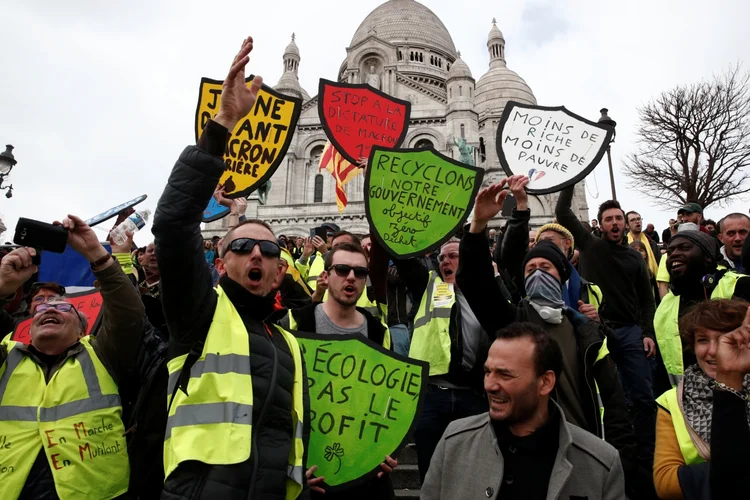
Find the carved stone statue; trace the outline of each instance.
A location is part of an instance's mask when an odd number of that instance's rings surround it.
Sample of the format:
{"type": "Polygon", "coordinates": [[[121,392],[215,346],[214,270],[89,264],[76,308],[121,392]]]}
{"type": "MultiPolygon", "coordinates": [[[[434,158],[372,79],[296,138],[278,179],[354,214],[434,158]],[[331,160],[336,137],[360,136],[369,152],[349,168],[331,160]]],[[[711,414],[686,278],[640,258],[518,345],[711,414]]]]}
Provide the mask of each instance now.
{"type": "Polygon", "coordinates": [[[270,178],[267,182],[260,186],[256,192],[258,196],[259,202],[262,205],[266,205],[268,197],[272,184],[270,178]]]}
{"type": "Polygon", "coordinates": [[[375,66],[371,65],[369,69],[370,73],[367,76],[366,83],[372,87],[376,89],[380,90],[380,77],[375,71],[375,66]]]}
{"type": "Polygon", "coordinates": [[[474,155],[473,157],[474,147],[467,144],[465,138],[456,139],[454,136],[454,143],[457,147],[459,151],[460,155],[459,160],[460,162],[471,166],[475,166],[474,155]]]}

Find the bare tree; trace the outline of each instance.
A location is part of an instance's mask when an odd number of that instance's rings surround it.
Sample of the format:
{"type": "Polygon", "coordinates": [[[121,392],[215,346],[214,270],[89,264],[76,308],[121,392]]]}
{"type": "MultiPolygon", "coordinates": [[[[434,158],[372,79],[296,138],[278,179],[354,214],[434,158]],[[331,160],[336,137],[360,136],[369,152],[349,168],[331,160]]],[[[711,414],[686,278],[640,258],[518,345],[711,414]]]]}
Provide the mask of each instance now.
{"type": "Polygon", "coordinates": [[[638,151],[625,160],[625,174],[630,177],[630,187],[647,191],[654,201],[675,206],[694,201],[704,207],[750,191],[750,187],[746,182],[750,176],[750,74],[741,74],[738,65],[711,81],[678,87],[666,92],[639,110],[638,151]]]}

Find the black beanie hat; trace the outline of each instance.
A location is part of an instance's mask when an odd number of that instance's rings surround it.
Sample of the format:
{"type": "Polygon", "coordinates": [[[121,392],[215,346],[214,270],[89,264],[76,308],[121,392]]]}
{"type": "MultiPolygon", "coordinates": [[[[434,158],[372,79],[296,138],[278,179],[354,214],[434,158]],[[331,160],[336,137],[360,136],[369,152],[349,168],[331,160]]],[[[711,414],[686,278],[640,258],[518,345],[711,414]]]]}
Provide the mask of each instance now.
{"type": "Polygon", "coordinates": [[[719,246],[717,240],[709,234],[694,230],[690,230],[679,232],[673,236],[670,242],[680,238],[683,238],[688,240],[701,249],[706,257],[709,258],[712,263],[716,263],[719,256],[719,246]]]}
{"type": "Polygon", "coordinates": [[[523,270],[530,259],[537,258],[543,258],[549,260],[556,268],[560,276],[562,285],[567,282],[571,273],[569,261],[565,257],[560,249],[552,242],[548,240],[540,240],[526,255],[522,264],[523,270]]]}

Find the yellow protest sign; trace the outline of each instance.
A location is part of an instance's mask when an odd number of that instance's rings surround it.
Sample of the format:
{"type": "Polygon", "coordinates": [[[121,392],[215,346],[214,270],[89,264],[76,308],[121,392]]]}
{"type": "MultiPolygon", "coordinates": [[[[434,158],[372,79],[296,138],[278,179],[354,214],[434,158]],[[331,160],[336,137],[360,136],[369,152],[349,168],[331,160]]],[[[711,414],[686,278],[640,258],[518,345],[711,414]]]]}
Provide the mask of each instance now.
{"type": "MultiPolygon", "coordinates": [[[[225,187],[226,193],[232,198],[246,196],[260,187],[272,176],[282,161],[291,142],[302,107],[302,99],[282,94],[263,84],[258,94],[256,102],[250,113],[238,122],[228,142],[224,158],[227,167],[220,181],[225,187]]],[[[200,136],[207,122],[219,112],[223,81],[202,78],[196,115],[196,142],[200,136]]],[[[246,85],[250,87],[253,76],[246,78],[246,85]]]]}

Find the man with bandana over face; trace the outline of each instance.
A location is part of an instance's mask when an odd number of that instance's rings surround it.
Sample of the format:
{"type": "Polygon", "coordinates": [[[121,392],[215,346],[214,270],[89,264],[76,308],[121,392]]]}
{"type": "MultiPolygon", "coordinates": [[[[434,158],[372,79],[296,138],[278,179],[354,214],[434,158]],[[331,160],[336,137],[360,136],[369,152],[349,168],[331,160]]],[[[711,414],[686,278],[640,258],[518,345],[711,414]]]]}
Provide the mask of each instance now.
{"type": "MultiPolygon", "coordinates": [[[[709,299],[734,298],[750,300],[750,278],[734,271],[725,269],[717,273],[717,263],[720,256],[717,241],[711,236],[696,229],[679,231],[670,241],[667,250],[667,267],[671,280],[670,290],[663,299],[654,317],[654,325],[660,352],[671,386],[675,387],[682,377],[684,368],[696,362],[694,355],[688,352],[683,353],[678,327],[678,320],[695,304],[709,299]]],[[[657,393],[670,388],[660,386],[657,393]]]]}
{"type": "Polygon", "coordinates": [[[563,369],[557,383],[556,400],[561,407],[567,421],[607,440],[620,452],[629,494],[648,491],[648,474],[638,466],[635,439],[618,374],[606,350],[602,348],[607,330],[606,325],[590,320],[564,303],[562,284],[568,280],[571,272],[570,264],[553,241],[541,240],[525,256],[522,267],[526,297],[517,307],[504,299],[493,277],[491,257],[483,244],[486,225],[502,205],[507,192],[502,190],[505,180],[484,189],[477,195],[474,219],[461,241],[459,266],[456,281],[481,325],[487,332],[495,332],[513,322],[531,322],[545,329],[560,344],[563,355],[563,369]],[[596,394],[598,386],[605,411],[602,426],[596,394]]]}

